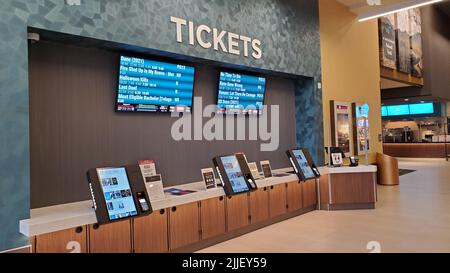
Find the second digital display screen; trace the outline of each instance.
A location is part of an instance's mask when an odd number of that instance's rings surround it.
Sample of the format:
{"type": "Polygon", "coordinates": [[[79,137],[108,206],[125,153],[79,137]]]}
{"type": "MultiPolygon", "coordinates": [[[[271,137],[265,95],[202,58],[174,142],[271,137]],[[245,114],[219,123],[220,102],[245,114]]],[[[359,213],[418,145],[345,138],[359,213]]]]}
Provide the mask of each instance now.
{"type": "Polygon", "coordinates": [[[227,72],[220,72],[220,76],[218,96],[218,113],[231,114],[243,114],[258,115],[262,113],[264,101],[266,81],[267,78],[227,72]]]}

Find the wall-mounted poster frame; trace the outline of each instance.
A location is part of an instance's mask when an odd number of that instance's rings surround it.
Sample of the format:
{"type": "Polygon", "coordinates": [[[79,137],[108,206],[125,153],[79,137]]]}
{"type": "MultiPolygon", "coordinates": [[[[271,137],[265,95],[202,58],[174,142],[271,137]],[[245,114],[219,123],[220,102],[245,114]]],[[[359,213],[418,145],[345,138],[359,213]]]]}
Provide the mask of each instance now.
{"type": "Polygon", "coordinates": [[[419,8],[409,10],[410,29],[411,35],[410,39],[411,49],[411,75],[415,77],[422,78],[423,76],[423,65],[422,36],[422,32],[421,13],[419,8]]]}
{"type": "Polygon", "coordinates": [[[379,20],[379,32],[380,54],[380,62],[382,66],[393,69],[397,69],[397,56],[396,39],[396,35],[395,31],[396,27],[395,22],[395,14],[391,14],[381,17],[379,20]]]}
{"type": "Polygon", "coordinates": [[[409,11],[401,11],[396,14],[396,21],[397,53],[398,71],[408,74],[412,73],[411,72],[411,47],[410,34],[409,11]]]}
{"type": "Polygon", "coordinates": [[[371,148],[370,133],[369,119],[370,107],[367,103],[353,103],[352,107],[353,113],[353,123],[354,127],[353,129],[354,135],[353,133],[354,140],[355,154],[359,156],[364,155],[369,152],[371,148]]]}
{"type": "Polygon", "coordinates": [[[341,102],[332,100],[330,101],[331,117],[331,130],[333,135],[332,138],[332,145],[341,148],[345,156],[349,157],[352,153],[353,144],[352,137],[352,128],[351,123],[352,121],[351,104],[347,102],[341,102]]]}

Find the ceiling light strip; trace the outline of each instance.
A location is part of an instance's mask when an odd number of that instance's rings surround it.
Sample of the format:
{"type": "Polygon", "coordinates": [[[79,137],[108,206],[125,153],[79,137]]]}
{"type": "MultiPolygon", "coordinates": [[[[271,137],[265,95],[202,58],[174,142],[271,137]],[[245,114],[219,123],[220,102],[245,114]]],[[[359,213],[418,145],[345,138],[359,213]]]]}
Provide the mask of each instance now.
{"type": "Polygon", "coordinates": [[[403,11],[428,5],[443,1],[444,0],[431,0],[425,1],[421,0],[417,1],[406,1],[400,4],[394,5],[385,6],[382,8],[364,13],[358,16],[358,21],[361,22],[377,18],[391,14],[403,11]]]}

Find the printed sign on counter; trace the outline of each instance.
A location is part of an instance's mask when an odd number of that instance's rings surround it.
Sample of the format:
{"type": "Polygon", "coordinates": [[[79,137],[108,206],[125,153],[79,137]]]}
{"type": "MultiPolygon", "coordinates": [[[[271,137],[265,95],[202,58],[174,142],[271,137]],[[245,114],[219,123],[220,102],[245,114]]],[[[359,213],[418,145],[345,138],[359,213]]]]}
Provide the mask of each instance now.
{"type": "Polygon", "coordinates": [[[164,189],[162,180],[162,176],[159,174],[149,177],[148,178],[148,182],[145,183],[148,195],[149,195],[150,199],[155,200],[160,200],[165,198],[164,189]]]}
{"type": "Polygon", "coordinates": [[[332,153],[331,156],[332,161],[332,165],[335,167],[341,167],[343,164],[343,160],[342,153],[332,153]]]}
{"type": "Polygon", "coordinates": [[[203,179],[207,190],[209,189],[216,188],[217,186],[213,168],[207,168],[201,170],[203,179]]]}
{"type": "Polygon", "coordinates": [[[273,177],[271,166],[269,161],[262,161],[260,162],[261,166],[261,167],[263,171],[264,177],[267,178],[273,177]]]}
{"type": "Polygon", "coordinates": [[[253,177],[255,180],[260,179],[261,179],[261,176],[258,169],[256,162],[250,162],[252,163],[248,163],[249,168],[253,177]]]}
{"type": "Polygon", "coordinates": [[[138,162],[140,168],[145,182],[150,182],[146,180],[150,179],[149,178],[156,175],[156,165],[154,160],[142,160],[138,162]]]}

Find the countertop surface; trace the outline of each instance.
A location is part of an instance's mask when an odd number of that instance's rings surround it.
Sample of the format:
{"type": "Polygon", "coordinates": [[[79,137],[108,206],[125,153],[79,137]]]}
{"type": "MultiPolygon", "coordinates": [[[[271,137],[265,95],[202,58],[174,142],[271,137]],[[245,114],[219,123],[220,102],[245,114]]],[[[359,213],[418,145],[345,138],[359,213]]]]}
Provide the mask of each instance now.
{"type": "MultiPolygon", "coordinates": [[[[85,225],[93,224],[97,222],[95,212],[92,206],[92,200],[90,200],[36,209],[30,211],[31,218],[20,221],[20,232],[29,237],[59,231],[85,225]]],[[[196,192],[181,196],[177,196],[166,193],[164,199],[158,200],[151,200],[151,204],[154,211],[217,197],[224,196],[225,193],[222,187],[206,190],[203,181],[181,185],[168,187],[166,188],[173,188],[189,190],[195,190],[196,192]]],[[[256,180],[257,186],[261,188],[290,182],[294,182],[298,180],[297,175],[288,173],[294,169],[286,168],[273,171],[275,175],[282,174],[283,176],[264,179],[256,180]]],[[[372,165],[366,166],[362,165],[357,167],[348,167],[332,168],[324,167],[318,168],[322,175],[341,173],[352,173],[373,172],[377,172],[377,167],[372,165]]]]}

